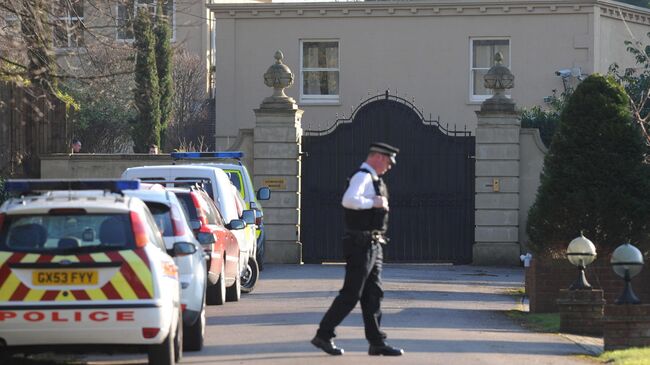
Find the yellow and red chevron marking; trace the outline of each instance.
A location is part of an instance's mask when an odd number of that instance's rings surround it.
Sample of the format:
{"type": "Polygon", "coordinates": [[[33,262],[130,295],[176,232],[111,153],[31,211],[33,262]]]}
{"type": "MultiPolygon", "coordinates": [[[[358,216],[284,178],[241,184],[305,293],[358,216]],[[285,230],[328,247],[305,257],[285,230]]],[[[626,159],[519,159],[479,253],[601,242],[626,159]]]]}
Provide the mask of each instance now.
{"type": "Polygon", "coordinates": [[[137,249],[108,252],[74,255],[53,255],[0,252],[0,301],[17,301],[30,302],[59,301],[114,300],[126,300],[149,299],[153,298],[153,280],[151,270],[144,249],[137,249]],[[100,288],[77,290],[59,290],[31,289],[12,273],[9,264],[16,263],[55,263],[65,260],[72,262],[88,263],[103,262],[121,262],[122,264],[113,277],[100,288]]]}

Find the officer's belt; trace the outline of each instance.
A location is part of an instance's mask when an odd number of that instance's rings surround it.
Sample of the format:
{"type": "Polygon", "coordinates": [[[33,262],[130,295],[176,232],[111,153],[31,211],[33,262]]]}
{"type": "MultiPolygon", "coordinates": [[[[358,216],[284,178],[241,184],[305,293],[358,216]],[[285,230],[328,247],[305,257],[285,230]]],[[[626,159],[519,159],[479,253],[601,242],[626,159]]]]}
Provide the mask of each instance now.
{"type": "Polygon", "coordinates": [[[385,232],[378,230],[345,230],[345,234],[351,236],[355,238],[370,239],[374,241],[383,242],[389,241],[385,236],[385,232]]]}

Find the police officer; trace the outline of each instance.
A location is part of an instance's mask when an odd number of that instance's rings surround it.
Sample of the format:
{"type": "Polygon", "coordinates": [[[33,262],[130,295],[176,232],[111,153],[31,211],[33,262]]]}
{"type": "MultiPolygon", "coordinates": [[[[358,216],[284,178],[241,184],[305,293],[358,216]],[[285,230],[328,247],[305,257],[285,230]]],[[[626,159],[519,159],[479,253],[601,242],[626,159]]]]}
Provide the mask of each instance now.
{"type": "Polygon", "coordinates": [[[335,329],[360,301],[362,310],[366,337],[369,343],[368,355],[401,356],[404,350],[385,344],[386,334],[380,330],[381,316],[380,302],[383,297],[383,290],[381,284],[381,274],[383,261],[382,246],[387,243],[386,233],[388,226],[388,190],[381,177],[396,163],[397,148],[385,143],[372,143],[370,147],[367,159],[351,177],[342,200],[345,222],[345,234],[343,238],[343,250],[346,261],[346,271],[343,287],[322,319],[316,334],[310,343],[331,355],[343,355],[344,349],[336,347],[332,339],[335,337],[335,329]]]}

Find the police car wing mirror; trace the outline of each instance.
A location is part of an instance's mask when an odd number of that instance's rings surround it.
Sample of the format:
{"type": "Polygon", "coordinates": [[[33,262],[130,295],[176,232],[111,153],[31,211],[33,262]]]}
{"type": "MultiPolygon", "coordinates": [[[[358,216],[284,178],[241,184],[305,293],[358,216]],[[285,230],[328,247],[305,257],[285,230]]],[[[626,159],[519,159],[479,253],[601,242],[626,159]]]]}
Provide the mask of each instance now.
{"type": "Polygon", "coordinates": [[[256,221],[255,219],[255,224],[259,226],[262,224],[263,218],[263,213],[262,211],[258,209],[254,209],[255,213],[256,221]]]}
{"type": "Polygon", "coordinates": [[[194,231],[199,230],[201,227],[201,222],[198,220],[190,220],[189,224],[191,229],[194,231]]]}
{"type": "Polygon", "coordinates": [[[244,210],[242,216],[242,218],[246,224],[253,225],[251,224],[256,224],[256,217],[255,210],[244,210]]]}
{"type": "Polygon", "coordinates": [[[271,195],[271,192],[269,188],[267,187],[262,187],[258,190],[257,195],[257,199],[260,200],[269,200],[271,195]]]}
{"type": "Polygon", "coordinates": [[[197,236],[197,239],[201,245],[207,245],[215,243],[215,239],[213,234],[209,232],[199,232],[197,236]]]}
{"type": "Polygon", "coordinates": [[[240,230],[246,227],[246,224],[244,220],[238,219],[233,219],[230,223],[226,225],[226,229],[227,228],[230,230],[240,230]]]}
{"type": "Polygon", "coordinates": [[[175,243],[174,243],[171,256],[179,257],[186,256],[194,254],[197,250],[196,246],[190,242],[177,242],[175,243]]]}

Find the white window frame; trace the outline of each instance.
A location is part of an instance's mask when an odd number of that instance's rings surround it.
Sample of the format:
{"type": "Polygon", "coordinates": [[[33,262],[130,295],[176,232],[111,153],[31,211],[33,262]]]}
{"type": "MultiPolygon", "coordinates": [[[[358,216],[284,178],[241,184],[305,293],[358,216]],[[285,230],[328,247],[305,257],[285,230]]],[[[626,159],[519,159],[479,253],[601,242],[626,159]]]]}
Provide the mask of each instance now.
{"type": "MultiPolygon", "coordinates": [[[[490,94],[483,95],[474,93],[474,71],[479,70],[489,70],[493,65],[487,68],[483,67],[474,67],[473,61],[474,59],[474,41],[481,41],[489,40],[500,41],[508,41],[508,55],[503,55],[508,61],[508,68],[512,68],[511,58],[512,50],[512,42],[510,37],[488,37],[483,36],[479,37],[470,37],[469,46],[469,94],[469,101],[472,103],[479,103],[484,101],[493,96],[490,94]]],[[[508,97],[510,97],[509,91],[506,91],[508,97]]]]}
{"type": "MultiPolygon", "coordinates": [[[[85,45],[84,35],[84,31],[81,27],[84,20],[84,16],[73,15],[70,11],[70,9],[67,9],[67,14],[64,16],[55,17],[56,21],[61,25],[65,25],[66,29],[67,45],[65,46],[60,46],[56,44],[57,37],[56,39],[55,29],[52,29],[52,41],[54,48],[56,51],[72,49],[82,47],[85,45]],[[78,22],[78,25],[80,28],[76,30],[81,33],[81,44],[72,44],[72,39],[74,32],[71,26],[74,22],[78,22]]],[[[85,5],[83,0],[82,3],[82,8],[85,12],[85,5]]]]}
{"type": "Polygon", "coordinates": [[[340,104],[341,84],[341,69],[340,65],[341,55],[341,43],[340,39],[300,39],[300,45],[299,49],[300,57],[300,76],[299,80],[300,98],[300,104],[313,104],[324,105],[332,104],[336,105],[340,104]],[[337,42],[338,51],[337,68],[303,68],[303,42],[337,42]],[[305,95],[303,92],[303,88],[304,72],[309,72],[312,71],[334,71],[338,72],[339,76],[338,80],[339,86],[338,94],[334,95],[305,95]]]}
{"type": "MultiPolygon", "coordinates": [[[[116,41],[127,43],[132,43],[136,39],[132,38],[120,38],[119,33],[119,24],[117,24],[118,19],[119,15],[119,10],[120,6],[126,7],[126,4],[117,4],[115,7],[115,14],[116,24],[115,37],[116,41]]],[[[148,10],[154,15],[156,11],[157,0],[151,4],[140,4],[138,0],[133,0],[133,20],[137,16],[137,12],[138,8],[142,7],[147,8],[152,8],[148,10]]],[[[171,30],[172,36],[170,40],[172,42],[176,42],[176,26],[177,0],[168,0],[172,2],[172,19],[171,30]]]]}

